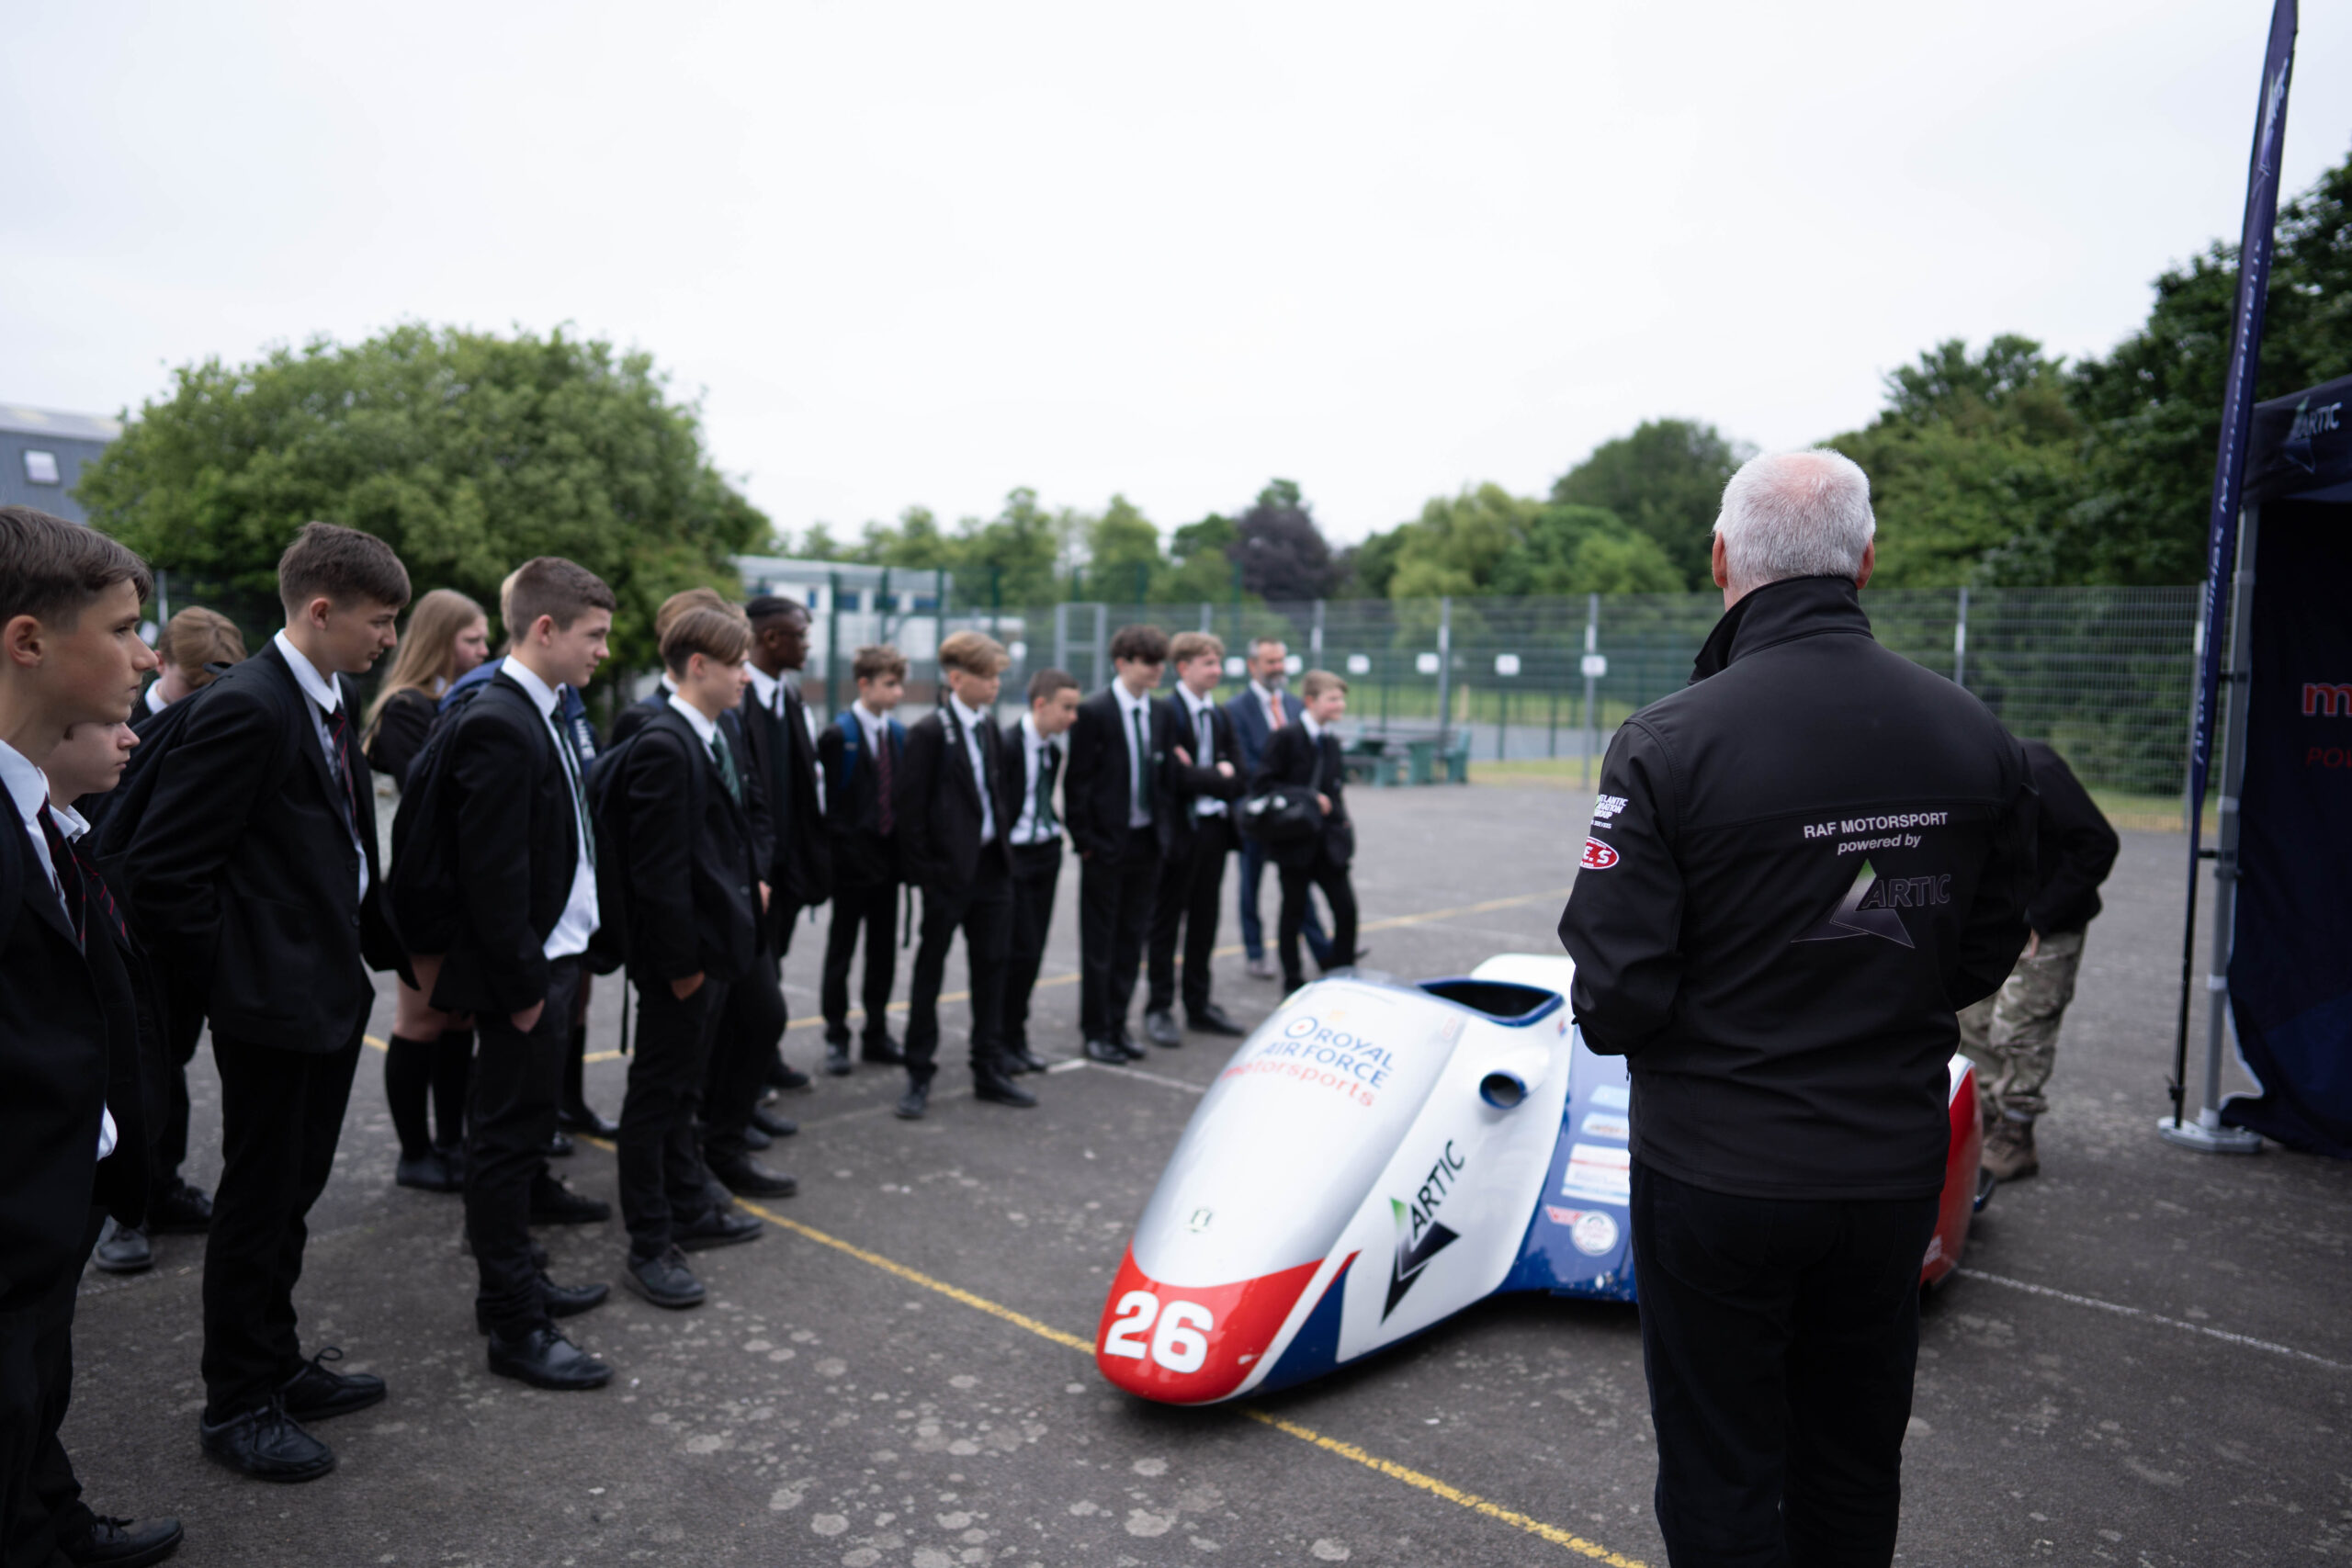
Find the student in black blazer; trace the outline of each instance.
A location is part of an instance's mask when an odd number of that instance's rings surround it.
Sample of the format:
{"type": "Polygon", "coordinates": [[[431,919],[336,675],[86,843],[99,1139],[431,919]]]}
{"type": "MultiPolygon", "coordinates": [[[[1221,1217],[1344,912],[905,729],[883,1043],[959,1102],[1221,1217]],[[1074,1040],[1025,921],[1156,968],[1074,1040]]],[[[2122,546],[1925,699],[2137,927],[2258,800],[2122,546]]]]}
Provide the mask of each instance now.
{"type": "MultiPolygon", "coordinates": [[[[1278,638],[1261,637],[1252,640],[1247,659],[1248,686],[1225,705],[1239,747],[1239,770],[1246,778],[1254,777],[1272,734],[1297,722],[1304,709],[1300,698],[1284,689],[1288,658],[1286,645],[1278,638]]],[[[1260,910],[1260,889],[1266,860],[1265,847],[1253,839],[1242,838],[1239,848],[1238,907],[1247,972],[1256,978],[1274,979],[1278,973],[1267,954],[1260,910]]],[[[1330,945],[1311,900],[1303,917],[1302,935],[1319,964],[1328,955],[1330,945]]]]}
{"type": "Polygon", "coordinates": [[[759,979],[766,887],[749,810],[754,787],[729,727],[720,722],[741,695],[751,630],[739,611],[697,605],[676,616],[663,632],[662,655],[676,691],[607,763],[616,774],[599,786],[606,834],[620,856],[627,891],[628,964],[638,992],[639,1036],[618,1139],[622,1209],[631,1238],[622,1283],[655,1305],[675,1308],[698,1304],[706,1295],[683,1252],[749,1240],[760,1234],[760,1222],[711,1201],[695,1126],[715,1041],[724,1028],[729,990],[759,979]]]}
{"type": "Polygon", "coordinates": [[[1171,837],[1157,890],[1149,940],[1146,1032],[1156,1044],[1173,1047],[1183,1042],[1173,1015],[1178,988],[1176,955],[1181,928],[1183,944],[1182,996],[1190,1029],[1236,1038],[1244,1032],[1212,999],[1212,965],[1226,860],[1236,842],[1230,807],[1247,784],[1238,768],[1238,749],[1229,718],[1211,694],[1223,677],[1223,642],[1207,632],[1185,632],[1173,638],[1170,656],[1177,674],[1176,690],[1164,701],[1172,734],[1171,837]]]}
{"type": "Polygon", "coordinates": [[[1003,1003],[1003,1057],[1009,1073],[1043,1072],[1047,1064],[1030,1048],[1026,1028],[1031,997],[1040,969],[1063,861],[1062,829],[1054,798],[1062,768],[1063,738],[1076,719],[1081,691],[1074,676],[1055,668],[1035,673],[1028,685],[1028,711],[1000,737],[1005,778],[1004,795],[1013,815],[1011,840],[1012,891],[1009,959],[1003,1003]]]}
{"type": "Polygon", "coordinates": [[[1349,872],[1355,841],[1343,798],[1344,770],[1339,738],[1331,728],[1346,711],[1347,682],[1329,671],[1308,671],[1301,686],[1305,707],[1299,723],[1273,735],[1251,787],[1254,793],[1275,782],[1315,789],[1322,813],[1321,831],[1303,839],[1268,845],[1267,852],[1279,870],[1282,892],[1278,945],[1285,992],[1295,990],[1305,983],[1298,942],[1311,885],[1322,889],[1333,913],[1330,955],[1321,965],[1325,972],[1351,964],[1360,954],[1356,947],[1357,908],[1349,872]]]}
{"type": "Polygon", "coordinates": [[[395,621],[410,592],[406,572],[391,549],[369,535],[320,522],[303,526],[277,568],[287,625],[261,652],[227,671],[205,692],[164,754],[119,860],[135,921],[160,961],[177,973],[173,995],[202,995],[220,1082],[224,1163],[205,1263],[202,1448],[220,1464],[260,1480],[302,1482],[328,1472],[335,1456],[300,1424],[362,1408],[385,1397],[380,1378],[336,1373],[300,1354],[291,1292],[301,1269],[308,1212],[328,1181],[374,990],[368,970],[401,967],[381,897],[372,784],[344,675],[364,673],[396,640],[395,621]]]}
{"type": "Polygon", "coordinates": [[[433,789],[447,792],[434,805],[447,835],[440,845],[405,847],[396,869],[403,935],[429,954],[415,961],[419,984],[437,1010],[474,1014],[479,1044],[468,1120],[465,1198],[467,1231],[479,1269],[476,1323],[487,1332],[490,1370],[537,1386],[561,1390],[601,1387],[612,1369],[571,1343],[550,1321],[598,1304],[606,1287],[559,1288],[534,1263],[528,1228],[535,1181],[554,1133],[564,1055],[590,944],[601,927],[606,894],[576,748],[555,728],[562,687],[584,687],[605,657],[615,601],[609,587],[582,567],[557,558],[536,558],[514,573],[507,595],[512,648],[497,671],[457,716],[433,789]],[[421,885],[438,857],[450,872],[446,886],[421,885]]]}
{"type": "Polygon", "coordinates": [[[910,728],[896,791],[895,812],[902,876],[923,893],[921,937],[913,970],[905,1051],[910,1085],[895,1110],[902,1120],[924,1116],[938,1043],[937,1006],[946,959],[957,929],[965,933],[970,995],[970,1055],[977,1099],[1016,1107],[1034,1107],[1037,1100],[1012,1081],[1001,1060],[1001,1010],[1012,896],[1008,834],[1015,818],[1005,795],[999,731],[989,715],[1009,655],[993,638],[968,629],[947,637],[937,654],[947,694],[936,710],[910,728]]]}
{"type": "Polygon", "coordinates": [[[139,639],[140,603],[150,584],[141,561],[105,535],[25,507],[0,507],[0,1555],[12,1562],[52,1562],[59,1550],[168,1552],[180,1536],[176,1520],[118,1525],[91,1518],[57,1436],[72,1387],[71,1328],[79,1274],[98,1226],[94,1200],[136,1224],[148,1198],[137,1015],[110,928],[109,898],[96,892],[44,804],[51,791],[40,771],[74,725],[122,723],[156,660],[139,639]]]}
{"type": "MultiPolygon", "coordinates": [[[[755,1160],[752,1151],[798,1131],[797,1123],[762,1109],[759,1100],[788,1021],[779,987],[772,983],[729,986],[709,1049],[700,1099],[703,1131],[702,1157],[713,1176],[729,1190],[742,1197],[786,1197],[797,1190],[795,1179],[755,1160]]],[[[775,829],[767,780],[748,731],[752,718],[738,687],[736,699],[723,705],[717,720],[741,762],[740,774],[754,853],[764,880],[775,856],[775,829]]],[[[675,676],[665,670],[655,690],[616,717],[610,743],[616,748],[655,716],[669,712],[679,687],[675,676]]],[[[697,587],[671,595],[658,610],[654,620],[657,643],[688,610],[707,607],[741,618],[742,612],[713,589],[697,587]]],[[[761,916],[762,970],[773,981],[776,971],[765,912],[761,916]]]]}
{"type": "Polygon", "coordinates": [[[862,934],[866,948],[862,987],[864,1060],[875,1063],[902,1063],[903,1055],[889,1035],[887,1011],[895,977],[896,917],[899,886],[894,795],[898,771],[902,765],[906,729],[891,714],[901,699],[909,663],[896,647],[878,645],[858,649],[851,669],[858,694],[854,704],[820,732],[816,747],[825,783],[826,819],[832,874],[832,913],[823,961],[820,999],[827,1046],[825,1071],[836,1077],[850,1073],[849,969],[862,934]]]}
{"type": "MultiPolygon", "coordinates": [[[[800,911],[824,903],[831,895],[830,849],[823,827],[823,804],[815,729],[797,687],[808,649],[808,614],[805,604],[764,595],[745,605],[754,639],[750,663],[751,686],[742,707],[748,739],[764,783],[776,837],[768,875],[773,890],[770,925],[778,959],[788,953],[793,927],[800,911]]],[[[785,1087],[806,1088],[805,1077],[785,1087]]]]}
{"type": "Polygon", "coordinates": [[[1170,642],[1157,626],[1130,626],[1116,632],[1110,645],[1117,677],[1110,687],[1081,703],[1071,734],[1065,793],[1069,830],[1080,856],[1080,1027],[1089,1058],[1114,1066],[1145,1056],[1127,1033],[1125,1020],[1142,958],[1159,874],[1173,838],[1172,729],[1168,710],[1149,699],[1166,665],[1170,642]]]}

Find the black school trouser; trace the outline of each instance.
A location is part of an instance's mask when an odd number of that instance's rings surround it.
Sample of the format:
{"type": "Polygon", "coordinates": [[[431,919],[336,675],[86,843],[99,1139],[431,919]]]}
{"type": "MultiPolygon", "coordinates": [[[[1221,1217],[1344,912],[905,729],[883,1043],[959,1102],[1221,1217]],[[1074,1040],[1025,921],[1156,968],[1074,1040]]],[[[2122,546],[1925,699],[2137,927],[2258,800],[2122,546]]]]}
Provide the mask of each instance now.
{"type": "Polygon", "coordinates": [[[72,1329],[83,1262],[104,1225],[105,1211],[94,1206],[87,1221],[82,1255],[22,1308],[0,1314],[0,1563],[6,1568],[54,1568],[58,1541],[79,1539],[90,1525],[91,1512],[81,1500],[81,1486],[58,1436],[70,1404],[73,1376],[72,1329]]]}
{"type": "Polygon", "coordinates": [[[1632,1171],[1632,1222],[1644,1351],[1659,1461],[1654,1505],[1671,1563],[1747,1568],[1883,1567],[1892,1561],[1899,1517],[1901,1448],[1910,1412],[1917,1344],[1918,1276],[1940,1202],[1938,1195],[1891,1201],[1792,1201],[1738,1197],[1696,1188],[1634,1162],[1632,1171]]]}
{"type": "Polygon", "coordinates": [[[1162,859],[1153,828],[1125,829],[1111,847],[1082,858],[1080,872],[1080,1025],[1087,1041],[1122,1038],[1148,932],[1162,859]]]}
{"type": "Polygon", "coordinates": [[[1012,846],[1012,898],[1010,942],[1002,1010],[1001,1037],[1008,1051],[1028,1049],[1027,1025],[1031,997],[1039,974],[1051,921],[1062,862],[1062,847],[1058,838],[1047,843],[1012,846]]]}
{"type": "Polygon", "coordinates": [[[309,1212],[328,1183],[367,1021],[363,1011],[338,1049],[303,1052],[243,1042],[214,1032],[212,1052],[221,1084],[223,1168],[214,1196],[214,1214],[206,1250],[202,1293],[204,1340],[200,1367],[207,1392],[206,1420],[216,1424],[263,1406],[302,1367],[292,1294],[302,1269],[309,1212]]]}
{"type": "Polygon", "coordinates": [[[1319,967],[1344,966],[1352,962],[1356,948],[1358,913],[1348,866],[1333,859],[1318,840],[1313,862],[1301,866],[1279,865],[1281,902],[1278,928],[1278,954],[1285,990],[1295,990],[1305,982],[1299,950],[1301,931],[1310,909],[1309,887],[1321,887],[1333,913],[1329,944],[1318,957],[1319,967]]]}
{"type": "Polygon", "coordinates": [[[1180,924],[1183,929],[1182,998],[1189,1016],[1199,1017],[1211,1001],[1211,964],[1217,930],[1224,873],[1233,837],[1227,817],[1217,813],[1199,819],[1189,848],[1164,863],[1156,894],[1149,940],[1148,1010],[1170,1010],[1177,998],[1176,953],[1180,924]]]}
{"type": "Polygon", "coordinates": [[[151,1194],[158,1200],[173,1189],[188,1152],[192,1106],[187,1074],[198,1047],[204,1023],[200,992],[184,983],[171,984],[166,993],[164,1041],[168,1060],[166,1070],[166,1101],[152,1171],[151,1194]]]}
{"type": "Polygon", "coordinates": [[[972,881],[959,888],[924,886],[919,940],[910,985],[910,1013],[903,1050],[910,1080],[927,1084],[934,1075],[939,1035],[938,1003],[947,956],[959,929],[966,940],[970,1000],[970,1060],[975,1072],[1001,1071],[1001,1021],[1011,922],[1012,880],[1001,845],[981,849],[972,881]]]}
{"type": "MultiPolygon", "coordinates": [[[[770,1066],[776,1059],[788,1020],[780,987],[780,965],[763,945],[750,976],[741,982],[724,984],[724,998],[709,1045],[700,1097],[704,1146],[708,1156],[718,1158],[748,1157],[751,1151],[744,1136],[763,1092],[770,1066]]],[[[656,984],[666,997],[668,986],[656,984]]]]}
{"type": "Polygon", "coordinates": [[[894,919],[898,903],[898,883],[882,882],[837,885],[832,891],[833,910],[822,963],[820,1003],[828,1043],[846,1043],[850,1038],[848,975],[862,933],[865,942],[862,986],[863,1039],[876,1043],[888,1036],[887,1012],[895,978],[894,919]]]}
{"type": "Polygon", "coordinates": [[[527,1229],[531,1187],[556,1129],[557,1107],[582,971],[580,958],[551,960],[544,1008],[528,1033],[515,1030],[508,1014],[476,1014],[477,1054],[470,1082],[464,1201],[467,1230],[475,1253],[479,1280],[477,1306],[496,1332],[512,1337],[548,1325],[527,1229]]]}
{"type": "Polygon", "coordinates": [[[731,986],[709,978],[687,998],[677,998],[667,981],[646,978],[638,980],[638,1038],[629,1071],[617,1142],[620,1203],[635,1258],[659,1258],[671,1246],[673,1228],[692,1224],[710,1206],[705,1189],[708,1176],[699,1151],[695,1121],[716,1039],[724,1025],[731,986]]]}

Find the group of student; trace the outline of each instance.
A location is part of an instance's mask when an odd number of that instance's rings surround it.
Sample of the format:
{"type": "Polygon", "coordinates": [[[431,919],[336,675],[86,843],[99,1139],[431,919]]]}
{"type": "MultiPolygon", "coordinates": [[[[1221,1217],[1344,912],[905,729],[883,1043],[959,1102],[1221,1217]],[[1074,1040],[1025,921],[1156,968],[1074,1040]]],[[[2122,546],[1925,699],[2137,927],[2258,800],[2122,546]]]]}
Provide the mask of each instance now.
{"type": "Polygon", "coordinates": [[[179,1523],[96,1515],[84,1505],[58,1434],[70,1390],[72,1308],[84,1259],[125,1271],[152,1264],[152,1234],[204,1231],[201,1450],[247,1477],[307,1482],[336,1462],[311,1426],[383,1400],[380,1377],[337,1370],[334,1348],[301,1354],[294,1302],[311,1208],[328,1182],[379,972],[398,979],[384,1077],[404,1187],[460,1193],[490,1370],[545,1389],[600,1388],[614,1371],[556,1325],[605,1300],[606,1285],[552,1280],[531,1225],[606,1220],[612,1210],[552,1174],[576,1132],[614,1140],[628,1247],[620,1283],[663,1308],[703,1301],[689,1253],[753,1240],[763,1228],[733,1198],[789,1196],[797,1183],[752,1154],[797,1129],[768,1100],[811,1081],[782,1062],[781,966],[801,911],[833,903],[821,987],[828,1074],[852,1072],[848,971],[865,942],[861,1059],[904,1069],[898,1116],[922,1118],[938,1068],[940,987],[958,931],[970,972],[970,1063],[978,1100],[1034,1107],[1030,1011],[1069,836],[1078,853],[1084,1053],[1108,1065],[1141,1058],[1125,1021],[1148,948],[1147,1037],[1176,1046],[1178,980],[1193,1030],[1238,1034],[1208,984],[1226,855],[1243,853],[1242,921],[1252,973],[1267,974],[1255,886],[1271,858],[1282,877],[1281,976],[1299,985],[1303,938],[1327,970],[1358,957],[1337,721],[1345,682],[1317,671],[1291,696],[1279,642],[1252,648],[1249,691],[1218,706],[1224,649],[1212,636],[1131,626],[1113,638],[1114,684],[1087,700],[1067,672],[1039,671],[1014,723],[995,720],[1006,649],[975,630],[944,639],[938,705],[911,727],[896,719],[908,661],[887,646],[857,651],[855,703],[820,728],[797,690],[809,639],[807,606],[770,596],[740,607],[707,588],[673,596],[656,616],[662,682],[598,739],[582,697],[606,656],[616,596],[591,570],[555,557],[525,562],[500,590],[505,651],[492,658],[484,609],[454,590],[426,593],[399,634],[410,578],[391,548],[357,529],[305,524],[278,562],[285,626],[252,658],[224,616],[183,609],[149,649],[140,634],[146,566],[104,535],[26,508],[0,508],[0,774],[17,822],[0,837],[0,1562],[146,1563],[177,1547],[179,1523]],[[635,1042],[617,1122],[587,1105],[582,1075],[591,985],[619,970],[635,989],[635,1042]],[[186,1182],[188,1063],[208,1023],[220,1084],[222,1174],[209,1197],[186,1182]],[[888,1031],[900,888],[922,895],[904,1042],[888,1031]],[[1269,790],[1292,801],[1283,832],[1240,836],[1236,817],[1269,790]],[[349,682],[401,648],[363,720],[349,682]],[[379,769],[398,798],[385,862],[375,812],[379,769]],[[1331,906],[1327,939],[1308,906],[1314,886],[1331,906]],[[1172,660],[1177,692],[1152,695],[1172,660]]]}

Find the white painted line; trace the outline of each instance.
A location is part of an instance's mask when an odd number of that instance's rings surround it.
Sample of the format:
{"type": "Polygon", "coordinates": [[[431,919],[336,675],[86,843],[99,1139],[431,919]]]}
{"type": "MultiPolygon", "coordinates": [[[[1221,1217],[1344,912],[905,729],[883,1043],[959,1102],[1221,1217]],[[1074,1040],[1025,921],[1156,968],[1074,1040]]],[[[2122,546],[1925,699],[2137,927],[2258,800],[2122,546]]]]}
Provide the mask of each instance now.
{"type": "Polygon", "coordinates": [[[2352,1366],[2300,1349],[2110,1302],[1962,1267],[1953,1271],[1970,1279],[2099,1311],[2191,1332],[2234,1345],[2307,1361],[2335,1371],[2352,1371],[2352,1366]]]}

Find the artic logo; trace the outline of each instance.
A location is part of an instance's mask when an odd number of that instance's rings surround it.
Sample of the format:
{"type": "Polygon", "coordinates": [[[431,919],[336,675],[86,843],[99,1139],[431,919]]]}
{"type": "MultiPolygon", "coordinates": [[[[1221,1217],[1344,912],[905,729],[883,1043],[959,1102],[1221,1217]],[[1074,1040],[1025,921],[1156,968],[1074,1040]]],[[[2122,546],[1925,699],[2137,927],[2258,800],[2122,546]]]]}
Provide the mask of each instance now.
{"type": "Polygon", "coordinates": [[[1457,1234],[1433,1217],[1466,1162],[1449,1139],[1440,1157],[1417,1190],[1410,1203],[1391,1198],[1390,1201],[1397,1230],[1396,1250],[1382,1316],[1384,1322],[1406,1294],[1428,1263],[1457,1238],[1457,1234]]]}
{"type": "Polygon", "coordinates": [[[1864,860],[1848,894],[1826,918],[1794,940],[1798,942],[1833,941],[1860,936],[1878,936],[1906,948],[1915,948],[1898,911],[1905,908],[1925,908],[1951,903],[1951,875],[1890,878],[1878,877],[1871,862],[1864,860]]]}

